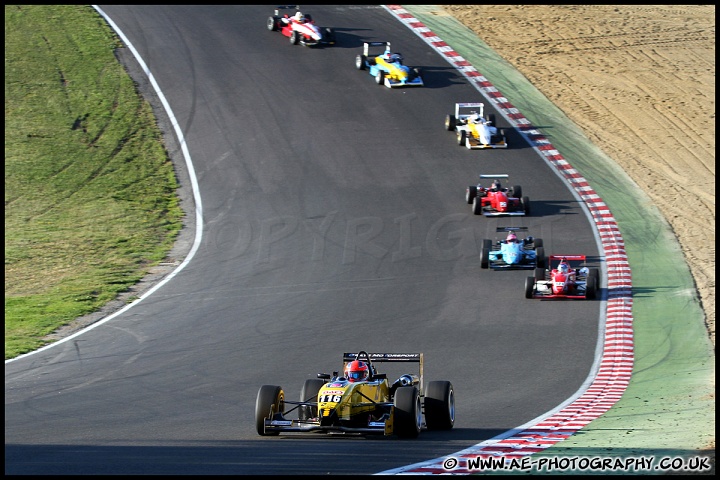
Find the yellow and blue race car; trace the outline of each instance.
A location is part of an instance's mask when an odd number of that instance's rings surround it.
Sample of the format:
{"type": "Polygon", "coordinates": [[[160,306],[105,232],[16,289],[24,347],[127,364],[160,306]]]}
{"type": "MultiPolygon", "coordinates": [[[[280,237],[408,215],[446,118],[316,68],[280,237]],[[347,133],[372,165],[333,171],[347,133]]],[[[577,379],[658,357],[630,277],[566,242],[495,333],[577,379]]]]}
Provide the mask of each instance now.
{"type": "Polygon", "coordinates": [[[262,385],[258,392],[255,411],[256,431],[260,436],[272,436],[287,432],[309,432],[396,436],[403,438],[416,438],[424,427],[430,430],[449,430],[453,428],[455,419],[455,401],[453,385],[448,381],[431,381],[425,387],[423,381],[423,353],[369,353],[362,351],[357,353],[343,353],[343,372],[334,371],[332,375],[320,372],[316,378],[307,379],[302,388],[299,401],[286,400],[282,387],[274,385],[262,385]],[[418,364],[418,373],[404,373],[391,384],[386,373],[378,373],[374,365],[378,362],[410,362],[418,364]]]}
{"type": "Polygon", "coordinates": [[[389,88],[409,86],[425,86],[419,69],[409,67],[403,64],[404,59],[401,53],[392,53],[390,49],[390,42],[365,42],[363,48],[363,53],[356,56],[356,68],[359,70],[368,70],[369,74],[374,77],[377,85],[384,85],[389,88]],[[370,47],[384,47],[384,52],[381,54],[370,54],[370,47]]]}

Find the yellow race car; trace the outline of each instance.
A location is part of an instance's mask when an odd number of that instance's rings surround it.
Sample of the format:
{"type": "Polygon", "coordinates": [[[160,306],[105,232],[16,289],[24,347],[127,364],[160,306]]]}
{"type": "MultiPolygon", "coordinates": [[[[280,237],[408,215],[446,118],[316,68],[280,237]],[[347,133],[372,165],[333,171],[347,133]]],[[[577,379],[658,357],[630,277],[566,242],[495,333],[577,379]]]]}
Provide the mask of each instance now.
{"type": "Polygon", "coordinates": [[[259,435],[270,436],[286,432],[304,432],[339,433],[369,435],[394,435],[405,438],[416,438],[423,428],[434,430],[448,430],[453,428],[455,419],[455,401],[453,385],[448,381],[430,381],[426,387],[423,382],[423,353],[369,353],[362,351],[356,353],[344,353],[343,358],[344,365],[342,373],[336,371],[331,374],[322,373],[305,381],[298,401],[287,400],[282,387],[274,385],[263,385],[258,392],[255,412],[256,430],[259,435]],[[418,364],[418,373],[404,373],[390,385],[386,373],[378,373],[374,364],[381,362],[409,362],[418,364]]]}
{"type": "Polygon", "coordinates": [[[445,128],[449,131],[456,131],[458,145],[463,146],[469,149],[486,149],[507,148],[508,146],[504,130],[497,128],[494,114],[484,115],[484,104],[480,102],[475,103],[456,103],[455,108],[455,113],[447,115],[445,121],[445,128]]]}
{"type": "Polygon", "coordinates": [[[404,59],[401,53],[392,53],[390,49],[390,42],[365,42],[363,48],[363,53],[356,56],[356,67],[359,71],[367,69],[370,75],[374,77],[377,85],[384,85],[389,88],[408,86],[423,86],[424,83],[419,69],[409,67],[403,64],[404,59]],[[384,52],[381,54],[370,54],[370,47],[384,47],[384,52]]]}

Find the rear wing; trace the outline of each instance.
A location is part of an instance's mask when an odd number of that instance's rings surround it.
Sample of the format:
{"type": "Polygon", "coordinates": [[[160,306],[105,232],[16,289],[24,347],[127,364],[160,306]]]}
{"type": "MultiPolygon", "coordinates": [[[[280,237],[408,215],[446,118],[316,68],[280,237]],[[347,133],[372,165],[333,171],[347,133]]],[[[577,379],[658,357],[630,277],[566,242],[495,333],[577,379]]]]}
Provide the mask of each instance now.
{"type": "Polygon", "coordinates": [[[467,116],[471,113],[474,111],[466,112],[470,109],[477,109],[476,112],[482,117],[484,114],[484,103],[480,102],[473,103],[455,103],[455,117],[458,118],[462,116],[467,116]],[[464,112],[468,113],[461,113],[461,109],[464,112]]]}
{"type": "Polygon", "coordinates": [[[528,231],[528,227],[497,227],[495,232],[511,232],[524,231],[528,231]]]}
{"type": "Polygon", "coordinates": [[[559,261],[563,259],[563,258],[567,260],[583,261],[587,260],[585,255],[551,255],[547,257],[550,261],[555,260],[559,261]]]}
{"type": "Polygon", "coordinates": [[[363,45],[363,53],[367,58],[369,55],[370,47],[387,47],[384,49],[390,49],[390,42],[387,42],[384,41],[380,42],[364,42],[363,45]]]}
{"type": "MultiPolygon", "coordinates": [[[[424,393],[423,376],[423,353],[372,353],[368,352],[368,356],[371,363],[386,362],[405,362],[418,363],[421,394],[424,393]]],[[[343,353],[343,371],[348,363],[356,359],[358,353],[365,353],[363,352],[343,353]]]]}
{"type": "Polygon", "coordinates": [[[479,177],[482,178],[491,178],[495,179],[496,178],[505,178],[505,179],[509,178],[509,175],[507,174],[480,174],[479,177]]]}
{"type": "Polygon", "coordinates": [[[293,9],[299,10],[301,6],[297,5],[285,5],[281,6],[277,6],[275,10],[275,16],[279,16],[280,14],[280,10],[284,10],[293,9]]]}

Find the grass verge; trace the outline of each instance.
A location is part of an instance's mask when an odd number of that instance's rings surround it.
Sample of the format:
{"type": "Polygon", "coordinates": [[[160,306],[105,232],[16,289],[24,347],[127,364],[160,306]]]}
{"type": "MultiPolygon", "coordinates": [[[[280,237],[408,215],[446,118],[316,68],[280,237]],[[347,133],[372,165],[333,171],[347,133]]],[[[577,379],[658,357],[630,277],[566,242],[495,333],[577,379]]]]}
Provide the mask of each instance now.
{"type": "Polygon", "coordinates": [[[150,105],[141,98],[133,81],[113,54],[120,45],[117,37],[92,7],[76,5],[5,5],[5,359],[37,349],[51,341],[45,337],[80,316],[94,312],[140,280],[152,266],[165,259],[182,225],[183,215],[176,192],[178,184],[150,105]]]}

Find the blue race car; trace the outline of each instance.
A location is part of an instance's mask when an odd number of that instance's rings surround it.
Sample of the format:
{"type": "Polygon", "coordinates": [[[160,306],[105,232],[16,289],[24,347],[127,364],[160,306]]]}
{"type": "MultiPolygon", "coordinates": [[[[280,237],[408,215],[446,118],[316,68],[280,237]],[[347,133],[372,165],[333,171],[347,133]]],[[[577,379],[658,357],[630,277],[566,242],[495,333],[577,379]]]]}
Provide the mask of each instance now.
{"type": "Polygon", "coordinates": [[[526,232],[528,227],[497,227],[496,232],[507,232],[507,236],[503,239],[496,241],[495,248],[491,239],[484,239],[482,245],[480,256],[481,268],[504,269],[527,269],[544,268],[546,263],[542,239],[528,236],[523,239],[517,237],[516,232],[526,232]]]}
{"type": "Polygon", "coordinates": [[[419,68],[413,68],[403,65],[403,55],[399,53],[392,53],[390,49],[390,42],[365,42],[363,48],[363,54],[356,56],[356,68],[359,70],[368,70],[370,75],[372,75],[378,85],[384,85],[389,88],[408,86],[423,86],[424,84],[419,68]],[[373,55],[370,54],[370,47],[385,47],[384,53],[373,55]]]}

